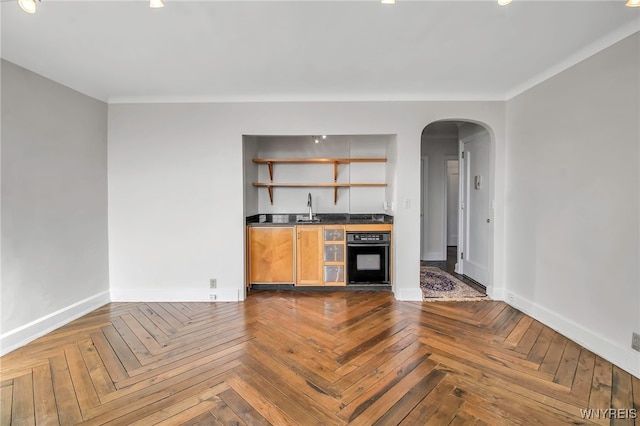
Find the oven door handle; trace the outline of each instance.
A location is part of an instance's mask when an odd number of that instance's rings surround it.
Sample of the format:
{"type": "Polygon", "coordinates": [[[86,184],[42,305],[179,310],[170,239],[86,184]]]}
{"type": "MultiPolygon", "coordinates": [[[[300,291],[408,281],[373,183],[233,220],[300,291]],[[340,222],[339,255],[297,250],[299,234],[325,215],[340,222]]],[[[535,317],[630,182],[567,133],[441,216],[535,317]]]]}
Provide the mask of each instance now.
{"type": "Polygon", "coordinates": [[[347,243],[347,247],[388,247],[391,245],[387,243],[385,244],[377,244],[363,243],[357,244],[359,243],[347,243]]]}

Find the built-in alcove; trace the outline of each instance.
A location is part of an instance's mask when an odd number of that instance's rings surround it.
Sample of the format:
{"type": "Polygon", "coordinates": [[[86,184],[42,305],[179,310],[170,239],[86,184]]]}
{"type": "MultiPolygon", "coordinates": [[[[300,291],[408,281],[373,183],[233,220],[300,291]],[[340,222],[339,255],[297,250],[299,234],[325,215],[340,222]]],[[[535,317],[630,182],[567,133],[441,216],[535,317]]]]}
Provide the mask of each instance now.
{"type": "Polygon", "coordinates": [[[311,193],[313,201],[313,212],[318,213],[392,213],[395,190],[395,170],[396,146],[395,135],[328,135],[326,139],[319,138],[319,143],[314,136],[251,136],[243,136],[245,195],[245,215],[260,213],[302,213],[307,211],[307,194],[311,193]]]}

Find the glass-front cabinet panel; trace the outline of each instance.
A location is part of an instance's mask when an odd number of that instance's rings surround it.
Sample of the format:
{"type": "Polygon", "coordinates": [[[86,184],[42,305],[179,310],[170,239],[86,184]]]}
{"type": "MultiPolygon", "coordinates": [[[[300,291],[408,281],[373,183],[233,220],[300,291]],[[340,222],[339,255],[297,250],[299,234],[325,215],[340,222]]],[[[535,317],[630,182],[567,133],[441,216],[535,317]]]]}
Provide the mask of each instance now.
{"type": "Polygon", "coordinates": [[[346,245],[345,247],[346,238],[345,227],[341,225],[329,225],[324,227],[323,232],[324,243],[323,250],[323,262],[324,286],[342,286],[346,285],[345,277],[346,273],[346,245]]]}
{"type": "Polygon", "coordinates": [[[343,229],[331,228],[325,228],[324,231],[324,240],[327,241],[345,241],[345,231],[343,227],[343,229]]]}
{"type": "Polygon", "coordinates": [[[324,262],[345,262],[345,246],[342,244],[325,244],[324,249],[324,262]]]}
{"type": "Polygon", "coordinates": [[[344,270],[344,265],[333,265],[331,266],[324,266],[324,279],[325,283],[345,283],[344,270]]]}

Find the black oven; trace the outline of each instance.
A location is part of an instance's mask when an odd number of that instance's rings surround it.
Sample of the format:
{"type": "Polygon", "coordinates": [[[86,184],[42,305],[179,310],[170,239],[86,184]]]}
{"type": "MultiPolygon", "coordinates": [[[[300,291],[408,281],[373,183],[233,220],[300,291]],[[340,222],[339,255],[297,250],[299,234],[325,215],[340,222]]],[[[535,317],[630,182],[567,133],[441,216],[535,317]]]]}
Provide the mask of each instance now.
{"type": "Polygon", "coordinates": [[[390,283],[389,270],[390,232],[347,232],[347,285],[368,284],[384,284],[388,285],[390,283]]]}

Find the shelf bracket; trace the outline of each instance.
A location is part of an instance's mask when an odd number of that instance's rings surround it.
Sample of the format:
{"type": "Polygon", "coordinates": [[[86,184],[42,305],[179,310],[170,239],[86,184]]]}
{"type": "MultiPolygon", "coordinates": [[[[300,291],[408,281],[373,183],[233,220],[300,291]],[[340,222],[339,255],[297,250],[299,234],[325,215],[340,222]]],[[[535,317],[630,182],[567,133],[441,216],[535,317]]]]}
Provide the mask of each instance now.
{"type": "Polygon", "coordinates": [[[273,205],[273,186],[269,186],[267,187],[270,200],[270,204],[273,205]]]}
{"type": "Polygon", "coordinates": [[[338,191],[338,187],[336,186],[334,186],[334,205],[337,205],[338,191]]]}
{"type": "Polygon", "coordinates": [[[338,161],[335,161],[334,164],[334,182],[337,182],[338,170],[338,161]]]}
{"type": "MultiPolygon", "coordinates": [[[[273,162],[269,161],[270,162],[267,162],[270,179],[271,182],[273,182],[273,162]]],[[[272,203],[273,205],[273,202],[272,203]]]]}

